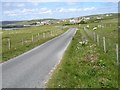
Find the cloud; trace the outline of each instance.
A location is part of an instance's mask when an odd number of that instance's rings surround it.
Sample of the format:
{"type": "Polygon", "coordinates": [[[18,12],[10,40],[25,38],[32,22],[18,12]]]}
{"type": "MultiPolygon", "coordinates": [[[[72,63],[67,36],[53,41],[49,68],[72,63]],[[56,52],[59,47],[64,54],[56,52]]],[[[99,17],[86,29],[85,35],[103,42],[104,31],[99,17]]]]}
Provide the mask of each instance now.
{"type": "Polygon", "coordinates": [[[3,2],[119,2],[119,0],[0,0],[3,2]]]}
{"type": "Polygon", "coordinates": [[[38,6],[39,4],[39,2],[31,2],[34,6],[38,6]]]}
{"type": "Polygon", "coordinates": [[[52,14],[52,10],[48,10],[41,13],[52,14]]]}
{"type": "Polygon", "coordinates": [[[25,0],[28,2],[119,2],[119,0],[25,0]]]}
{"type": "Polygon", "coordinates": [[[6,11],[3,13],[3,17],[4,15],[11,16],[17,16],[18,15],[16,11],[6,11]]]}
{"type": "Polygon", "coordinates": [[[71,5],[76,5],[76,2],[67,2],[67,4],[73,6],[71,5]]]}
{"type": "Polygon", "coordinates": [[[60,2],[60,0],[25,0],[28,2],[60,2]]]}
{"type": "Polygon", "coordinates": [[[21,3],[15,5],[18,7],[22,7],[26,5],[22,3],[21,3]]]}
{"type": "Polygon", "coordinates": [[[65,12],[75,12],[86,11],[90,11],[98,9],[94,7],[90,7],[88,8],[73,8],[63,9],[65,8],[58,9],[58,12],[64,13],[65,12]]]}
{"type": "MultiPolygon", "coordinates": [[[[61,9],[58,9],[58,12],[63,12],[67,11],[63,8],[59,8],[61,9]]],[[[57,10],[55,11],[57,12],[57,10]]]]}
{"type": "Polygon", "coordinates": [[[4,6],[9,7],[11,4],[12,3],[5,3],[4,6]]]}
{"type": "Polygon", "coordinates": [[[66,8],[68,9],[63,8],[51,9],[46,8],[42,8],[38,9],[39,8],[33,9],[29,9],[25,8],[21,10],[17,10],[5,11],[4,10],[3,15],[10,16],[19,16],[32,15],[36,15],[47,14],[60,13],[70,13],[83,12],[81,11],[85,12],[95,10],[97,9],[94,7],[90,7],[88,8],[66,8]]]}
{"type": "Polygon", "coordinates": [[[35,15],[42,14],[52,14],[52,10],[50,9],[45,8],[37,9],[29,9],[23,8],[25,9],[19,10],[5,11],[4,10],[3,15],[10,16],[21,16],[30,15],[34,15],[37,14],[35,15]]]}
{"type": "Polygon", "coordinates": [[[94,7],[90,7],[92,8],[85,8],[82,10],[87,11],[96,10],[96,8],[94,7]]]}
{"type": "Polygon", "coordinates": [[[17,7],[24,7],[26,5],[23,3],[17,3],[5,2],[4,5],[6,7],[14,7],[12,6],[17,7]]]}
{"type": "Polygon", "coordinates": [[[29,14],[37,11],[37,9],[23,9],[23,11],[22,9],[20,13],[27,14],[29,14]]]}

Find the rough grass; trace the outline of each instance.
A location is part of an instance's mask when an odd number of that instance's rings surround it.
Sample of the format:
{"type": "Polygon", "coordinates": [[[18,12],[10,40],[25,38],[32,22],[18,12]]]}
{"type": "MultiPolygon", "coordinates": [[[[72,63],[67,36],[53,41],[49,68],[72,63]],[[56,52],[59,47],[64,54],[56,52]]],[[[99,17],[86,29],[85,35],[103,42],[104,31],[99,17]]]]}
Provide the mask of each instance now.
{"type": "Polygon", "coordinates": [[[3,62],[19,55],[39,45],[59,35],[65,32],[68,28],[62,29],[59,27],[53,26],[55,25],[51,26],[53,25],[49,25],[47,26],[42,26],[32,27],[16,30],[3,30],[2,33],[3,31],[2,36],[2,62],[3,62]],[[8,44],[8,37],[11,41],[11,47],[9,51],[8,44]],[[45,38],[43,37],[43,33],[45,33],[45,38]],[[33,37],[33,43],[32,40],[32,35],[33,37]],[[52,31],[52,35],[51,33],[52,31]]]}
{"type": "Polygon", "coordinates": [[[80,26],[79,29],[74,37],[72,42],[68,48],[61,62],[56,69],[53,74],[46,86],[48,88],[118,88],[118,68],[116,64],[116,58],[115,45],[117,42],[117,28],[116,30],[117,24],[116,20],[115,18],[115,22],[111,20],[104,20],[102,23],[103,25],[108,24],[106,25],[112,24],[112,27],[106,26],[104,28],[96,30],[95,32],[100,35],[101,38],[103,37],[104,36],[108,39],[107,42],[109,44],[107,48],[107,53],[104,53],[102,43],[102,39],[101,39],[100,44],[100,46],[98,46],[96,42],[93,42],[93,36],[89,34],[94,31],[92,29],[92,28],[101,23],[91,23],[89,29],[90,31],[89,33],[85,31],[82,28],[86,26],[86,24],[80,26]],[[82,45],[79,43],[85,39],[89,40],[88,41],[87,45],[82,45]]]}
{"type": "Polygon", "coordinates": [[[80,43],[79,45],[79,41],[81,41],[80,36],[81,38],[80,31],[81,30],[79,30],[73,40],[73,41],[66,52],[66,53],[63,58],[61,63],[58,67],[56,71],[54,73],[52,77],[49,81],[47,85],[47,87],[52,88],[114,88],[118,87],[117,83],[118,77],[117,77],[118,75],[117,68],[115,60],[112,59],[107,53],[103,53],[103,51],[96,46],[97,45],[92,43],[94,42],[89,42],[87,45],[83,46],[80,43]]]}

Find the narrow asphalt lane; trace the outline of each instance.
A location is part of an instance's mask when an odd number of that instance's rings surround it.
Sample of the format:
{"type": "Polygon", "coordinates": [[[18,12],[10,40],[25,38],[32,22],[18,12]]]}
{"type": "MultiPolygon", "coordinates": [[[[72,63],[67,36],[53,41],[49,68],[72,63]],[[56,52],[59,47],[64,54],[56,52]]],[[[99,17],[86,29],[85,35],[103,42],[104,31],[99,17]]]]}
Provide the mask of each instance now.
{"type": "Polygon", "coordinates": [[[2,88],[40,88],[45,87],[45,83],[49,78],[51,74],[51,73],[59,63],[66,49],[73,37],[76,32],[77,29],[76,28],[72,28],[68,30],[68,31],[61,35],[39,46],[21,55],[6,62],[2,64],[2,88]]]}

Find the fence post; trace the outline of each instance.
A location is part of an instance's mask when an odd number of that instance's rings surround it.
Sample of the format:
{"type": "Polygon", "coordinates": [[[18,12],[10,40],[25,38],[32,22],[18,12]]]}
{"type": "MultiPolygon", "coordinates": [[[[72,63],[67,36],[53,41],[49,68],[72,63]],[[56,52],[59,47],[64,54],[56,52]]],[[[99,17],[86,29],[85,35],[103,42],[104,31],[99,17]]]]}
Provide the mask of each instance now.
{"type": "Polygon", "coordinates": [[[39,37],[39,32],[38,35],[39,37]]]}
{"type": "Polygon", "coordinates": [[[95,32],[93,33],[94,37],[94,43],[96,41],[96,37],[95,34],[96,36],[95,32]]]}
{"type": "Polygon", "coordinates": [[[40,34],[38,32],[38,39],[39,41],[39,36],[40,34]]]}
{"type": "Polygon", "coordinates": [[[103,37],[103,41],[104,51],[106,54],[106,42],[105,37],[103,37]]]}
{"type": "Polygon", "coordinates": [[[43,33],[43,38],[45,38],[45,33],[43,33]]]}
{"type": "Polygon", "coordinates": [[[118,51],[119,53],[118,44],[116,44],[116,57],[118,67],[119,65],[119,58],[118,53],[119,55],[118,51]]]}
{"type": "Polygon", "coordinates": [[[52,30],[51,32],[51,36],[54,36],[52,34],[52,30]]]}
{"type": "Polygon", "coordinates": [[[33,35],[32,34],[32,43],[34,39],[33,35]]]}
{"type": "Polygon", "coordinates": [[[84,30],[86,30],[86,27],[84,27],[84,30]]]}
{"type": "Polygon", "coordinates": [[[97,43],[99,47],[99,35],[97,35],[97,43]]]}
{"type": "Polygon", "coordinates": [[[111,28],[111,23],[110,26],[111,28]]]}
{"type": "Polygon", "coordinates": [[[10,51],[11,46],[11,42],[9,38],[8,41],[8,47],[10,51]]]}

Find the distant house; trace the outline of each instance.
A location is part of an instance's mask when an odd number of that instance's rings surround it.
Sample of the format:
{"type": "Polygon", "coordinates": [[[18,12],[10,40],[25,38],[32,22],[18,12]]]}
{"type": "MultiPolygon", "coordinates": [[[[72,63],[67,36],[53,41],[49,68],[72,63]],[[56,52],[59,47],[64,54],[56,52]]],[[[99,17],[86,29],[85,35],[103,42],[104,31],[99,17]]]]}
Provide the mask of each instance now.
{"type": "Polygon", "coordinates": [[[66,20],[61,20],[64,22],[66,22],[66,20]]]}
{"type": "Polygon", "coordinates": [[[69,22],[73,24],[79,23],[81,21],[78,19],[70,19],[69,22]]]}
{"type": "Polygon", "coordinates": [[[106,14],[106,16],[112,16],[112,14],[106,14]]]}
{"type": "Polygon", "coordinates": [[[30,26],[32,25],[22,25],[26,27],[30,26]]]}
{"type": "Polygon", "coordinates": [[[101,20],[103,18],[101,17],[96,17],[96,19],[101,20]]]}
{"type": "Polygon", "coordinates": [[[43,21],[39,24],[42,25],[50,25],[51,24],[50,20],[46,20],[44,21],[43,21]]]}
{"type": "Polygon", "coordinates": [[[106,14],[106,16],[109,16],[109,14],[106,14]]]}
{"type": "Polygon", "coordinates": [[[90,20],[92,18],[88,17],[83,18],[86,20],[90,20]]]}
{"type": "Polygon", "coordinates": [[[69,22],[74,24],[76,21],[74,19],[70,19],[69,22]]]}
{"type": "Polygon", "coordinates": [[[40,22],[35,22],[38,24],[40,24],[40,22]]]}
{"type": "Polygon", "coordinates": [[[45,25],[45,22],[41,22],[40,25],[45,25]]]}

